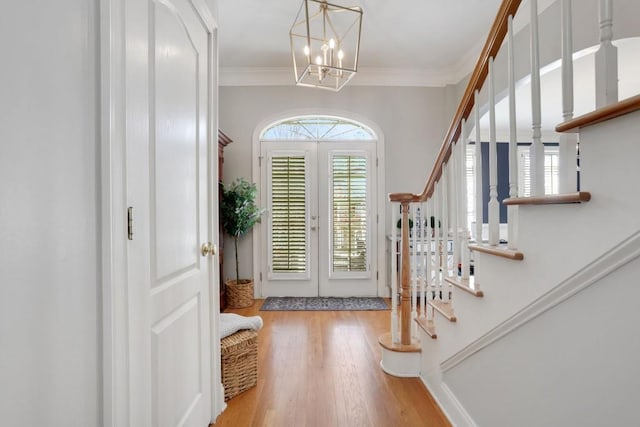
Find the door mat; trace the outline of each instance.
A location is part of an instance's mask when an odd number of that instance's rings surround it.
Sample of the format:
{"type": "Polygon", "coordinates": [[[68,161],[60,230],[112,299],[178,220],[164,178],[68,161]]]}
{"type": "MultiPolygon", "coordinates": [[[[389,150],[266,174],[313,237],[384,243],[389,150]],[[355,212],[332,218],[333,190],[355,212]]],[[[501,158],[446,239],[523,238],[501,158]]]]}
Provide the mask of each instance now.
{"type": "Polygon", "coordinates": [[[360,311],[383,310],[388,310],[389,308],[384,299],[377,297],[350,297],[346,298],[334,297],[267,297],[260,310],[263,311],[360,311]]]}

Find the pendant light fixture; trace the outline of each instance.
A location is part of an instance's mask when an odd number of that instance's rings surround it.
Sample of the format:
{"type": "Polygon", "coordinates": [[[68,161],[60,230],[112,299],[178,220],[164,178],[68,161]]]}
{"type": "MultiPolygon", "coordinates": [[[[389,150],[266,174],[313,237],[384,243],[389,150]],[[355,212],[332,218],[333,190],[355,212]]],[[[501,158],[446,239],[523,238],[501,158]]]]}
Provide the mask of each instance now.
{"type": "Polygon", "coordinates": [[[290,37],[294,71],[297,85],[338,91],[356,74],[357,70],[362,17],[362,9],[356,6],[352,7],[344,7],[328,3],[323,0],[303,0],[302,4],[290,32],[290,37]]]}

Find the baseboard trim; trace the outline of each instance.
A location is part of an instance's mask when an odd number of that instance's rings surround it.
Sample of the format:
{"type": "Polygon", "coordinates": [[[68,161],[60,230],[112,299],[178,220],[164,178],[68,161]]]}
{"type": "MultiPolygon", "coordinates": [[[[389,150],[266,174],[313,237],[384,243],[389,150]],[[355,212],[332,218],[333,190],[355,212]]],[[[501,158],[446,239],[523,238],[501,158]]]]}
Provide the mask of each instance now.
{"type": "Polygon", "coordinates": [[[640,256],[640,230],[636,232],[609,250],[602,256],[588,264],[585,268],[571,276],[552,289],[535,300],[523,309],[453,355],[442,362],[440,366],[443,373],[453,368],[474,354],[556,306],[580,292],[629,262],[640,256]]]}
{"type": "Polygon", "coordinates": [[[425,377],[426,376],[420,375],[421,380],[431,395],[452,425],[460,427],[477,427],[477,425],[453,392],[441,379],[440,373],[434,373],[434,375],[425,377]]]}

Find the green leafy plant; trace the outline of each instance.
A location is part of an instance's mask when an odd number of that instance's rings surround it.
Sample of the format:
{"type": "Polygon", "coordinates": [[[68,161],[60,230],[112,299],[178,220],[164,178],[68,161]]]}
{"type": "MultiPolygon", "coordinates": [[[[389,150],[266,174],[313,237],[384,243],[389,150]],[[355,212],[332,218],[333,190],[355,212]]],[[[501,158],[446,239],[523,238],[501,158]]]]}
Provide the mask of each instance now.
{"type": "Polygon", "coordinates": [[[220,214],[220,223],[223,231],[234,239],[235,257],[236,283],[240,283],[239,274],[238,241],[241,237],[248,233],[255,224],[259,222],[261,217],[265,210],[256,206],[256,201],[257,189],[255,184],[249,182],[243,178],[237,178],[229,186],[221,185],[220,214]]]}
{"type": "MultiPolygon", "coordinates": [[[[396,225],[398,229],[401,229],[402,223],[402,219],[398,219],[396,225]]],[[[409,228],[412,229],[414,225],[413,219],[409,218],[409,228]]]]}

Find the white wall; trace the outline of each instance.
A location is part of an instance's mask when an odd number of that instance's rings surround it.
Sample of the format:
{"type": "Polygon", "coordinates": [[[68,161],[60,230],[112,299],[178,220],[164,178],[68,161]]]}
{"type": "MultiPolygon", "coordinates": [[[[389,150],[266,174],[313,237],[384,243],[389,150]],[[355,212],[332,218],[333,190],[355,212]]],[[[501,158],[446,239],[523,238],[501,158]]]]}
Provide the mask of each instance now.
{"type": "Polygon", "coordinates": [[[5,2],[0,15],[0,49],[2,56],[0,79],[0,426],[92,426],[101,424],[101,359],[99,325],[100,311],[97,221],[98,189],[98,77],[98,0],[62,0],[54,2],[5,2]]]}
{"type": "Polygon", "coordinates": [[[614,425],[621,426],[640,425],[640,413],[637,409],[637,391],[640,386],[640,342],[629,329],[640,322],[640,312],[637,308],[640,292],[636,282],[640,269],[640,258],[630,263],[491,345],[476,353],[446,373],[442,377],[478,426],[594,426],[614,425]]]}
{"type": "MultiPolygon", "coordinates": [[[[226,183],[239,176],[251,178],[251,162],[253,135],[259,123],[282,112],[319,108],[323,110],[333,109],[337,112],[353,113],[374,123],[382,129],[385,141],[385,158],[386,164],[385,193],[402,192],[421,192],[445,133],[450,117],[446,117],[445,110],[447,95],[445,88],[387,87],[369,87],[357,86],[347,87],[337,93],[310,88],[281,86],[277,87],[220,87],[220,128],[235,141],[225,149],[224,177],[226,183]]],[[[252,276],[252,258],[251,237],[241,240],[240,277],[252,276]]],[[[225,278],[233,277],[233,262],[228,261],[224,264],[225,278]]],[[[233,256],[232,245],[226,244],[227,261],[233,256]]],[[[378,242],[385,242],[383,237],[378,242]]]]}

